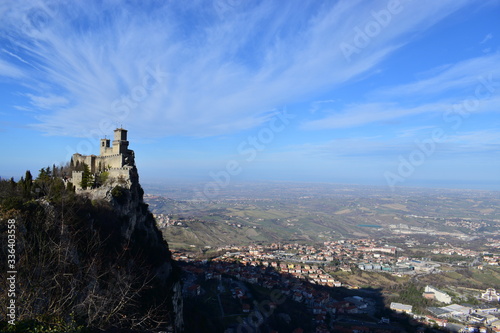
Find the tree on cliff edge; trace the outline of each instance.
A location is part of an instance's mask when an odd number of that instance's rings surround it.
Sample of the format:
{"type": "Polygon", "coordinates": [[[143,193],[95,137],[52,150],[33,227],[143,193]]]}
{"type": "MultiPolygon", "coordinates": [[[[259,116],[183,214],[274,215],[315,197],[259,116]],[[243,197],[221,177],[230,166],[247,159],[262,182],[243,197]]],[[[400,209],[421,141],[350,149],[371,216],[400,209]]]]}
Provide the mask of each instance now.
{"type": "Polygon", "coordinates": [[[83,169],[82,180],[80,184],[80,185],[83,189],[87,189],[87,188],[92,186],[93,182],[93,175],[91,174],[89,166],[85,163],[83,163],[83,169]]]}

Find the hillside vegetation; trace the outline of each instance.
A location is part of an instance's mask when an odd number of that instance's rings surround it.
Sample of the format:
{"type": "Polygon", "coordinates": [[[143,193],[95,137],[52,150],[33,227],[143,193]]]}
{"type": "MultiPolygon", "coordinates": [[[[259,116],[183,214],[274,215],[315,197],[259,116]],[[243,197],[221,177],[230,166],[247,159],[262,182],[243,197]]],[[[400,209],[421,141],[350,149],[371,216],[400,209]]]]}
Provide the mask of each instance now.
{"type": "MultiPolygon", "coordinates": [[[[168,280],[158,280],[156,269],[171,259],[166,243],[152,244],[143,234],[135,233],[128,239],[124,237],[122,231],[130,222],[127,216],[118,214],[116,207],[128,204],[133,193],[128,189],[116,187],[110,200],[94,200],[76,194],[71,183],[65,183],[57,174],[57,170],[41,169],[37,178],[33,180],[29,171],[20,181],[0,180],[0,262],[6,263],[9,249],[14,248],[16,255],[15,269],[17,273],[15,294],[16,310],[16,325],[9,325],[3,311],[0,320],[0,332],[83,332],[120,330],[125,331],[143,331],[154,328],[173,326],[174,318],[172,306],[172,285],[176,280],[175,266],[168,280]],[[15,222],[15,247],[3,246],[8,243],[8,235],[12,232],[8,222],[15,222]]],[[[0,306],[5,310],[11,300],[7,293],[3,291],[0,295],[0,306]]],[[[1,277],[0,290],[7,290],[6,276],[1,277]]],[[[149,214],[145,204],[143,214],[149,214]]]]}

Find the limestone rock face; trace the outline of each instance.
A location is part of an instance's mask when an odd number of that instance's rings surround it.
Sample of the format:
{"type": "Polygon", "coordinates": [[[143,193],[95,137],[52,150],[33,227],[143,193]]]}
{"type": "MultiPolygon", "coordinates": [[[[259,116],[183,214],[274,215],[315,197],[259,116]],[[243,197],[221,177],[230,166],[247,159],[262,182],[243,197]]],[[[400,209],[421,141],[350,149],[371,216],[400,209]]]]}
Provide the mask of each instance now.
{"type": "Polygon", "coordinates": [[[127,182],[112,181],[96,189],[80,191],[81,194],[85,194],[92,200],[103,200],[109,203],[120,220],[120,234],[123,242],[127,242],[132,246],[140,246],[147,247],[147,252],[155,257],[150,259],[154,262],[154,272],[157,279],[162,288],[168,288],[171,295],[171,302],[175,320],[175,332],[181,332],[183,327],[183,320],[181,286],[179,276],[179,270],[176,266],[171,257],[167,242],[163,239],[163,235],[157,227],[154,217],[143,199],[144,192],[139,182],[139,177],[136,167],[130,168],[130,173],[127,182]]]}
{"type": "Polygon", "coordinates": [[[144,192],[140,184],[137,169],[134,167],[130,169],[130,174],[125,181],[121,182],[114,179],[102,186],[98,188],[90,190],[82,190],[77,193],[86,195],[92,200],[104,200],[110,203],[117,215],[122,218],[121,232],[122,238],[128,241],[136,241],[137,237],[155,246],[164,246],[168,251],[168,245],[164,241],[160,232],[156,226],[154,218],[148,209],[148,205],[144,203],[143,198],[144,192]]]}

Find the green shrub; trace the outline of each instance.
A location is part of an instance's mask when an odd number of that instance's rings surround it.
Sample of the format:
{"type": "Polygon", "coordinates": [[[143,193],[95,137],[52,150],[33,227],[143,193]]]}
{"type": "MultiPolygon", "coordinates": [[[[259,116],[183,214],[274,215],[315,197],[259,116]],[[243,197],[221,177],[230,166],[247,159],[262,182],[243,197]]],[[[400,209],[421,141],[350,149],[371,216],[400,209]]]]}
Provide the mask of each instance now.
{"type": "Polygon", "coordinates": [[[123,204],[126,200],[126,189],[120,186],[116,186],[112,189],[111,194],[116,201],[123,204]]]}

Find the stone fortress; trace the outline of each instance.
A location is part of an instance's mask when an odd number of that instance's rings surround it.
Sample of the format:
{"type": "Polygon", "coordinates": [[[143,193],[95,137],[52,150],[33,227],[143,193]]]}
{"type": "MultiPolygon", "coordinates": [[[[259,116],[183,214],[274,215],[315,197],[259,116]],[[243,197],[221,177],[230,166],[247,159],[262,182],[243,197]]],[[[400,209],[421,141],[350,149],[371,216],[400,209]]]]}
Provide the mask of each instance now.
{"type": "MultiPolygon", "coordinates": [[[[114,139],[110,147],[110,139],[100,139],[100,155],[82,155],[78,153],[72,154],[72,166],[80,165],[84,163],[89,165],[90,173],[95,176],[107,171],[110,181],[119,180],[125,185],[130,186],[132,177],[137,175],[135,164],[135,155],[133,150],[128,149],[129,143],[127,139],[127,130],[120,128],[114,129],[114,139]]],[[[83,171],[72,171],[72,182],[78,190],[81,189],[83,171]]]]}

